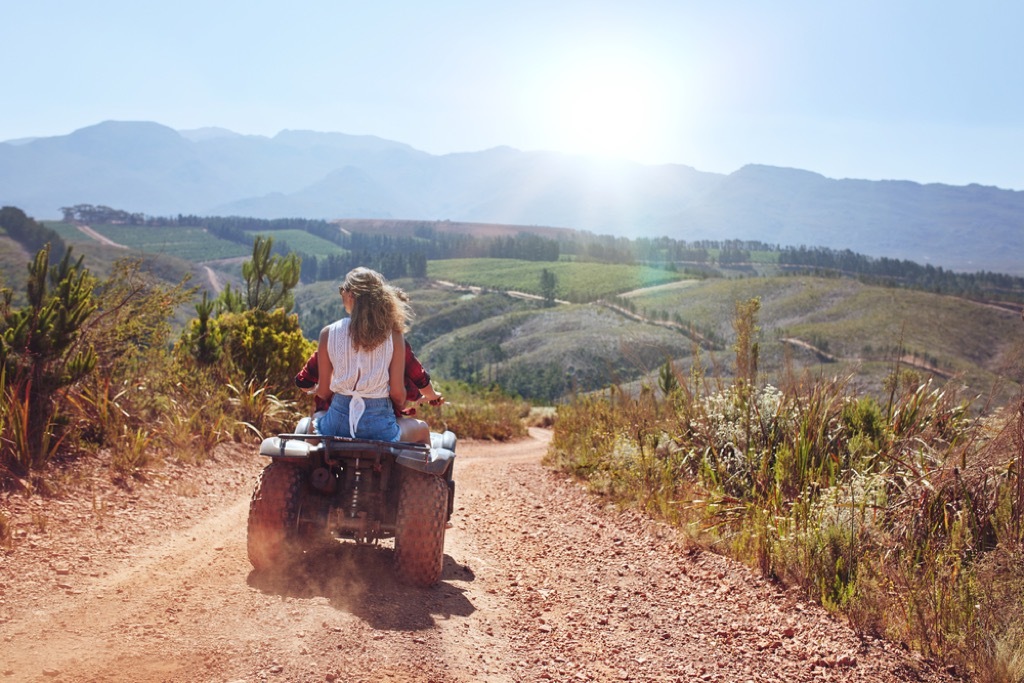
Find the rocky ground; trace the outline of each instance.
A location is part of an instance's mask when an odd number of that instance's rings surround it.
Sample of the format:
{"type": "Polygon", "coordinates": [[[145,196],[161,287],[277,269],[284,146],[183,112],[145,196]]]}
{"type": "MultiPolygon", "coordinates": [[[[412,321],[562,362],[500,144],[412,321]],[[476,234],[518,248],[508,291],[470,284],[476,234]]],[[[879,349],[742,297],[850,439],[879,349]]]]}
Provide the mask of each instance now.
{"type": "Polygon", "coordinates": [[[285,577],[269,578],[252,572],[245,550],[247,503],[263,461],[251,448],[231,447],[200,467],[169,466],[128,490],[112,485],[100,462],[93,475],[78,474],[74,495],[61,499],[8,495],[0,503],[15,536],[11,548],[0,551],[0,681],[392,681],[396,682],[553,681],[869,681],[879,682],[952,680],[891,643],[862,640],[819,607],[722,557],[688,548],[671,530],[605,504],[540,463],[551,433],[534,428],[529,438],[512,443],[461,442],[458,447],[456,512],[447,536],[443,581],[431,589],[410,588],[394,579],[391,547],[365,548],[341,546],[306,559],[285,577]]]}

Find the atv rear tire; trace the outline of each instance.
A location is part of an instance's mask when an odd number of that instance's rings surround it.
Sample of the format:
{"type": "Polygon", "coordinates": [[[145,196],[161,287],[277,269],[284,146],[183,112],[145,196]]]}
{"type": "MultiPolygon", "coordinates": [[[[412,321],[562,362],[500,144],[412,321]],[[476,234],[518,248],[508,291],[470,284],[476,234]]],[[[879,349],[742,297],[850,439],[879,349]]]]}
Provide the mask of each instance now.
{"type": "Polygon", "coordinates": [[[402,474],[396,523],[395,544],[395,553],[398,574],[403,581],[415,585],[425,587],[435,584],[440,578],[443,566],[443,557],[448,501],[448,487],[445,479],[406,469],[402,474]]]}
{"type": "Polygon", "coordinates": [[[269,571],[283,566],[289,557],[289,547],[298,540],[298,520],[303,490],[302,469],[286,463],[273,462],[264,469],[252,496],[248,515],[247,546],[249,560],[257,571],[269,571]]]}

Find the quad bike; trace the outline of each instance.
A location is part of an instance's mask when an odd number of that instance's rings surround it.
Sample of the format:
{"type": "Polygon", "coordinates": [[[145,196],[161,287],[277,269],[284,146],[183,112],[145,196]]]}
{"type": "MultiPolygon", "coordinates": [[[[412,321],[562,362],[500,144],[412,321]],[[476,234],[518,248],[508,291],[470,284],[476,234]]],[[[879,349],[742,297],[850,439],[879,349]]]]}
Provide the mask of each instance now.
{"type": "Polygon", "coordinates": [[[321,547],[325,539],[347,539],[359,544],[374,544],[385,538],[393,538],[398,576],[410,584],[430,587],[441,577],[445,531],[453,509],[454,491],[453,471],[456,437],[453,432],[431,433],[431,444],[374,441],[314,434],[308,417],[300,421],[295,433],[263,439],[259,454],[273,458],[262,473],[250,500],[247,539],[249,561],[258,572],[281,569],[299,553],[321,547]]]}

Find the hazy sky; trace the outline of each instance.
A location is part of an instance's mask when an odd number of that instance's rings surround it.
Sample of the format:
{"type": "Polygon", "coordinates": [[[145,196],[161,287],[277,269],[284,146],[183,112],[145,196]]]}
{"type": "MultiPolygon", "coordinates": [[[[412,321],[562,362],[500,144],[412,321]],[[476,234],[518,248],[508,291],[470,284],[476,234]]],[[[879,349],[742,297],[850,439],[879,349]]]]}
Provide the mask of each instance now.
{"type": "Polygon", "coordinates": [[[243,133],[272,136],[284,128],[378,135],[439,155],[507,145],[524,150],[552,150],[624,157],[646,163],[679,163],[726,174],[748,163],[804,168],[835,178],[902,179],[1024,189],[1024,2],[1006,1],[884,0],[520,0],[510,1],[186,0],[159,3],[136,0],[1,0],[0,140],[59,135],[106,120],[148,120],[180,129],[217,126],[243,133]]]}

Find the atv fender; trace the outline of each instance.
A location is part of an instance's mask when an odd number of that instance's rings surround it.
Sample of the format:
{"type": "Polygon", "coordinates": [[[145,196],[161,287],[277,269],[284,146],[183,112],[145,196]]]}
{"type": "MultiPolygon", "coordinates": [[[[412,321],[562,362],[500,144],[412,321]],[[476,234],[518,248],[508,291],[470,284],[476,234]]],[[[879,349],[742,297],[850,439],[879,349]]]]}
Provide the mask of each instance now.
{"type": "Polygon", "coordinates": [[[303,462],[308,460],[312,451],[321,447],[317,445],[313,445],[308,441],[300,439],[290,439],[276,436],[265,438],[261,443],[259,451],[260,455],[282,460],[303,462]]]}
{"type": "Polygon", "coordinates": [[[396,452],[396,462],[401,466],[428,474],[442,476],[455,456],[454,451],[442,448],[432,448],[428,451],[403,449],[396,452]]]}
{"type": "Polygon", "coordinates": [[[402,450],[396,453],[396,462],[405,467],[432,475],[444,475],[455,457],[456,435],[450,431],[442,433],[431,432],[431,447],[429,453],[425,453],[421,450],[402,450]]]}

